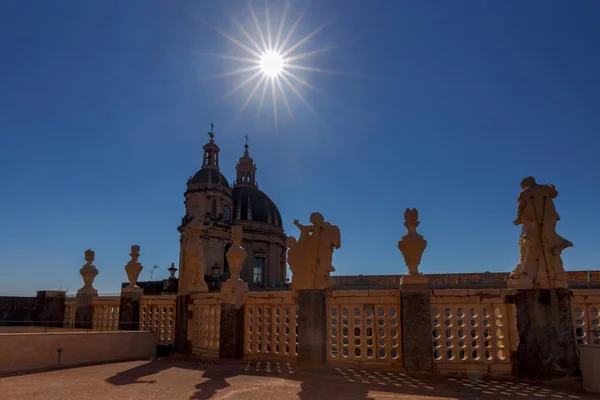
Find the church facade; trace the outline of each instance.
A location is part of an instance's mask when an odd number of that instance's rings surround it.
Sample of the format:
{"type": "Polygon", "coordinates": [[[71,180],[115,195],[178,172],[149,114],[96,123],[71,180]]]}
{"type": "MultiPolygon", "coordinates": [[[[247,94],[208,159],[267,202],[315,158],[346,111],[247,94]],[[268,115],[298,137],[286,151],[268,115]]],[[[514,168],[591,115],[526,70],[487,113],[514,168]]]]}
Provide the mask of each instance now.
{"type": "Polygon", "coordinates": [[[184,195],[185,214],[178,229],[180,234],[179,293],[189,293],[199,262],[203,268],[206,282],[225,281],[229,276],[229,266],[225,255],[231,244],[231,227],[235,225],[242,226],[243,230],[242,245],[248,253],[240,277],[254,288],[273,288],[282,287],[286,282],[285,234],[280,213],[274,202],[263,192],[259,189],[256,179],[257,168],[249,153],[247,140],[244,152],[236,167],[236,177],[232,185],[220,171],[219,160],[220,149],[215,142],[213,132],[209,132],[210,141],[204,146],[202,168],[188,179],[184,195]],[[203,224],[202,231],[186,229],[191,224],[203,224]],[[198,254],[193,254],[193,246],[202,245],[203,251],[198,254]]]}

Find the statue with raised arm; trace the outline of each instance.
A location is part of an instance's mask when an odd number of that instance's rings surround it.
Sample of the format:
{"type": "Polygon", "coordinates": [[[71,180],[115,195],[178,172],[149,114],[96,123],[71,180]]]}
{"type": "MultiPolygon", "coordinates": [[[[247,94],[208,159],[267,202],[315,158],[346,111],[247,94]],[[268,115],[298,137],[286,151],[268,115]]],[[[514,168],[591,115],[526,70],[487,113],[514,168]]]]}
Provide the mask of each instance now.
{"type": "Polygon", "coordinates": [[[545,288],[567,288],[567,277],[562,263],[561,254],[564,249],[574,245],[556,233],[556,225],[560,218],[555,208],[554,199],[559,194],[553,184],[540,185],[536,183],[535,178],[527,177],[520,182],[522,190],[518,197],[517,217],[513,224],[522,226],[521,236],[519,240],[520,252],[520,261],[509,277],[508,284],[509,288],[520,289],[545,288]]]}
{"type": "Polygon", "coordinates": [[[184,278],[187,283],[187,292],[208,292],[208,287],[204,280],[205,270],[204,236],[204,232],[213,227],[213,223],[206,224],[194,219],[187,225],[183,234],[185,243],[185,269],[184,278]]]}
{"type": "Polygon", "coordinates": [[[331,286],[330,272],[336,271],[332,264],[333,249],[339,249],[341,245],[341,237],[339,228],[326,221],[320,213],[312,213],[310,219],[311,225],[306,226],[299,223],[297,219],[293,221],[300,231],[299,239],[289,236],[285,244],[289,248],[288,255],[288,262],[293,275],[292,280],[292,289],[295,291],[309,289],[325,289],[331,286]]]}

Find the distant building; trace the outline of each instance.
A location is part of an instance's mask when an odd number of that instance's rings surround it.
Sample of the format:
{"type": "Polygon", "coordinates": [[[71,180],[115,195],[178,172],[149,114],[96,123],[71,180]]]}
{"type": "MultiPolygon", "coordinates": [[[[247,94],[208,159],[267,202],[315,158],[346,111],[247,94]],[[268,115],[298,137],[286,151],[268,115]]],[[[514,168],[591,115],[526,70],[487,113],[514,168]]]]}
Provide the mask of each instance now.
{"type": "MultiPolygon", "coordinates": [[[[281,216],[277,207],[267,194],[260,190],[256,178],[257,168],[248,150],[247,137],[244,152],[236,167],[236,178],[231,186],[226,177],[220,172],[219,161],[220,149],[214,140],[214,135],[211,131],[209,141],[203,148],[204,152],[201,169],[188,179],[185,194],[185,215],[178,229],[180,234],[193,219],[209,224],[213,223],[213,227],[204,233],[204,254],[205,280],[210,286],[229,277],[229,266],[225,255],[230,245],[232,225],[240,225],[244,228],[242,245],[248,253],[240,277],[254,288],[273,288],[283,286],[286,282],[285,235],[281,216]]],[[[179,293],[185,293],[194,271],[185,261],[183,243],[180,252],[179,278],[179,293]]]]}

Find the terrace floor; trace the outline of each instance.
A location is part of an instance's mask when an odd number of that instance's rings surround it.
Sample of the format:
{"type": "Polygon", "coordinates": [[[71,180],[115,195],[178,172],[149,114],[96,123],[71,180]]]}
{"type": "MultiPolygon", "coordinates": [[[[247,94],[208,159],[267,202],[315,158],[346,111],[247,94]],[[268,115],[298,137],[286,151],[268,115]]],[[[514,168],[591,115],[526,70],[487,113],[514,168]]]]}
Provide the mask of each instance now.
{"type": "Polygon", "coordinates": [[[587,400],[598,399],[597,395],[586,394],[577,389],[567,389],[534,384],[406,375],[396,372],[326,367],[308,367],[282,362],[232,361],[213,361],[190,358],[169,357],[150,361],[135,361],[60,369],[42,372],[0,377],[0,398],[4,400],[57,399],[141,399],[145,400],[160,399],[242,399],[246,400],[259,399],[304,399],[308,400],[329,399],[351,400],[390,399],[460,399],[470,400],[547,399],[558,400],[583,399],[587,400]]]}

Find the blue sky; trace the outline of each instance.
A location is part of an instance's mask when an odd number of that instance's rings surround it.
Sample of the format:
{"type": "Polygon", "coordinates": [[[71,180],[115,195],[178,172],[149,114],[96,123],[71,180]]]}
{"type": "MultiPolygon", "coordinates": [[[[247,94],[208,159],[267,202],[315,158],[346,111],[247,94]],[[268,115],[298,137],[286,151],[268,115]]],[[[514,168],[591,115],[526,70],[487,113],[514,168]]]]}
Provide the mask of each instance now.
{"type": "MultiPolygon", "coordinates": [[[[298,40],[333,18],[330,24],[298,49],[299,53],[328,47],[327,52],[302,60],[303,65],[341,71],[346,75],[297,71],[301,76],[325,94],[299,88],[317,116],[288,91],[293,120],[281,104],[276,131],[269,103],[257,118],[258,100],[251,101],[245,113],[232,125],[250,90],[243,90],[222,101],[222,96],[245,79],[243,74],[215,80],[207,78],[245,65],[207,55],[212,52],[241,56],[245,52],[211,29],[210,24],[243,40],[231,17],[250,23],[245,1],[205,1],[3,2],[0,10],[0,180],[2,187],[0,202],[0,295],[30,295],[41,289],[68,288],[72,293],[83,284],[79,275],[85,248],[94,248],[100,273],[94,283],[101,293],[118,293],[131,243],[140,245],[145,280],[153,263],[161,266],[154,277],[166,278],[168,264],[178,261],[178,225],[184,212],[183,195],[187,178],[200,168],[210,121],[214,121],[222,171],[231,181],[247,133],[261,188],[278,204],[288,234],[296,235],[293,218],[306,222],[310,213],[317,210],[342,230],[342,247],[333,257],[338,274],[395,274],[407,271],[396,243],[405,232],[402,215],[406,207],[419,208],[422,233],[429,243],[420,268],[424,272],[510,271],[518,261],[518,227],[513,226],[520,179],[528,175],[557,186],[558,232],[576,245],[562,254],[566,269],[598,269],[600,182],[599,140],[600,3],[593,1],[564,2],[398,1],[325,0],[312,2],[293,37],[298,40]]],[[[290,11],[287,28],[307,3],[295,0],[290,11]]],[[[272,0],[269,4],[274,21],[281,13],[283,2],[272,0]]],[[[253,1],[259,20],[264,17],[264,1],[253,1]]]]}

